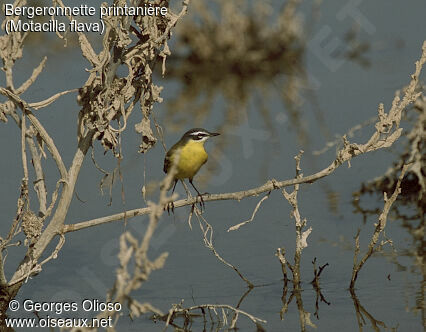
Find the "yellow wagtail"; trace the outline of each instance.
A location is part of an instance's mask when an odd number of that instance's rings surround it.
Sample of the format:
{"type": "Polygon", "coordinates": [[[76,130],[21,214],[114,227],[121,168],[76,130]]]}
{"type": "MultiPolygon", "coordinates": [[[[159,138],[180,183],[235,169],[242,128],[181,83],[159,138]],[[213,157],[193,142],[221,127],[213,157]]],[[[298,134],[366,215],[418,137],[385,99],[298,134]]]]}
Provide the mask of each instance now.
{"type": "Polygon", "coordinates": [[[177,160],[176,169],[176,173],[174,177],[173,193],[179,179],[182,181],[188,177],[189,182],[196,191],[203,205],[203,197],[193,183],[193,178],[199,170],[206,162],[208,158],[208,155],[204,148],[204,143],[208,138],[219,135],[219,133],[213,133],[201,128],[193,128],[185,133],[177,143],[170,148],[165,157],[163,170],[166,174],[170,170],[175,160],[177,160]]]}

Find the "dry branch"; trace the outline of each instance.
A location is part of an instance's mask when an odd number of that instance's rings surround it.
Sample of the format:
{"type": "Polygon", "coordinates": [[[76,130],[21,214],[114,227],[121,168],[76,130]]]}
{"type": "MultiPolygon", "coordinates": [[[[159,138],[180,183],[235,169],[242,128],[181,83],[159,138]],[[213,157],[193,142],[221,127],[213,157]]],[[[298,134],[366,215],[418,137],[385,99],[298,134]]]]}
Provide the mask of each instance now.
{"type": "MultiPolygon", "coordinates": [[[[384,201],[385,203],[382,211],[378,219],[378,223],[375,225],[375,229],[372,235],[367,251],[360,261],[358,262],[357,258],[360,251],[359,238],[359,230],[355,239],[356,244],[355,245],[354,263],[350,285],[350,288],[353,289],[359,273],[363,266],[373,253],[379,250],[382,246],[382,244],[376,247],[379,237],[385,229],[387,221],[387,217],[391,208],[397,197],[401,191],[401,183],[404,176],[406,172],[411,165],[404,165],[403,167],[394,191],[390,198],[388,198],[386,192],[384,194],[384,201]]],[[[387,239],[386,242],[390,242],[387,239]]]]}
{"type": "Polygon", "coordinates": [[[36,80],[41,73],[44,68],[45,64],[47,60],[47,57],[44,57],[42,61],[40,63],[33,71],[32,75],[18,88],[13,92],[19,95],[26,91],[36,80]]]}
{"type": "Polygon", "coordinates": [[[46,99],[39,102],[37,102],[29,103],[28,106],[36,110],[46,107],[58,99],[62,96],[67,94],[69,93],[76,92],[79,90],[77,89],[72,89],[70,90],[62,91],[58,93],[57,93],[50,97],[46,99]]]}
{"type": "Polygon", "coordinates": [[[269,198],[270,194],[270,192],[268,192],[257,204],[253,212],[251,217],[247,220],[236,225],[229,227],[227,231],[228,232],[232,231],[237,230],[242,226],[246,225],[248,223],[252,222],[255,216],[261,205],[265,200],[269,198]]]}
{"type": "MultiPolygon", "coordinates": [[[[298,199],[297,197],[299,189],[299,184],[295,184],[293,192],[289,193],[284,189],[282,191],[283,195],[292,207],[292,212],[291,214],[295,221],[296,235],[296,248],[294,256],[294,263],[293,265],[286,261],[284,255],[285,251],[282,249],[277,249],[278,257],[280,261],[285,280],[286,281],[285,265],[283,266],[283,262],[286,262],[290,269],[293,275],[293,284],[295,290],[299,290],[301,278],[300,273],[300,263],[301,259],[302,251],[307,245],[307,239],[310,234],[312,230],[312,227],[307,228],[309,229],[303,230],[307,222],[306,218],[302,220],[300,214],[298,204],[298,199]]],[[[301,158],[303,152],[302,149],[296,157],[295,155],[296,165],[296,174],[295,178],[298,179],[303,177],[300,166],[301,158]]]]}
{"type": "Polygon", "coordinates": [[[0,87],[0,93],[7,97],[21,108],[24,116],[26,115],[38,133],[45,143],[48,149],[51,153],[54,160],[55,161],[61,176],[63,180],[67,179],[67,171],[60,154],[53,140],[39,121],[33,114],[30,109],[28,104],[17,95],[11,91],[7,89],[0,87]]]}
{"type": "Polygon", "coordinates": [[[201,214],[198,208],[194,205],[193,209],[198,219],[201,230],[202,230],[204,243],[207,248],[210,249],[217,259],[227,266],[233,269],[243,281],[247,284],[250,289],[254,287],[253,283],[246,278],[239,270],[237,267],[227,261],[218,253],[213,244],[213,228],[201,214]]]}

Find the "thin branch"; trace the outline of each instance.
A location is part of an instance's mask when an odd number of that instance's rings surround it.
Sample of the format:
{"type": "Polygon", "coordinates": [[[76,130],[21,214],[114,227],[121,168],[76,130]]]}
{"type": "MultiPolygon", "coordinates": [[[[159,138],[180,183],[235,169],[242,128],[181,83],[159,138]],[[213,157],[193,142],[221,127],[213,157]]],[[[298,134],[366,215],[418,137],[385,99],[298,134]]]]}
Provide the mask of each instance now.
{"type": "Polygon", "coordinates": [[[216,250],[213,244],[213,228],[201,214],[198,208],[194,204],[194,211],[199,221],[199,224],[203,234],[203,239],[205,244],[208,249],[210,249],[215,256],[217,258],[224,264],[229,267],[233,269],[244,282],[246,282],[249,288],[253,288],[254,287],[253,283],[248,280],[238,269],[238,268],[224,259],[216,250]],[[202,225],[202,220],[205,224],[206,228],[202,225]]]}
{"type": "Polygon", "coordinates": [[[18,95],[19,95],[26,91],[35,81],[39,75],[40,75],[44,68],[45,64],[47,60],[47,57],[45,56],[40,63],[36,68],[34,68],[32,75],[18,88],[13,91],[18,95]]]}
{"type": "Polygon", "coordinates": [[[276,256],[277,256],[280,262],[282,270],[283,277],[285,285],[287,284],[288,280],[287,270],[286,265],[287,265],[287,261],[285,257],[285,248],[277,248],[276,256]]]}
{"type": "MultiPolygon", "coordinates": [[[[295,220],[296,236],[296,248],[294,256],[294,264],[291,270],[293,275],[293,284],[295,289],[299,289],[300,285],[300,264],[302,251],[307,245],[307,238],[312,231],[312,227],[309,227],[306,231],[303,230],[307,223],[306,218],[302,220],[300,214],[298,206],[298,202],[297,197],[299,189],[299,184],[294,185],[294,189],[291,193],[287,193],[285,189],[281,190],[283,195],[292,207],[292,216],[295,220]]],[[[296,174],[295,178],[298,179],[303,177],[301,170],[300,164],[302,155],[304,151],[300,150],[297,156],[293,157],[296,161],[296,174]]]]}
{"type": "Polygon", "coordinates": [[[28,186],[28,168],[26,152],[26,138],[25,140],[26,134],[26,117],[24,113],[22,116],[21,135],[21,150],[22,164],[24,176],[23,181],[24,181],[26,186],[28,186]]]}
{"type": "Polygon", "coordinates": [[[8,234],[7,238],[0,243],[0,250],[2,250],[7,247],[12,239],[17,233],[18,226],[19,222],[21,219],[24,212],[24,207],[25,209],[27,202],[28,204],[28,188],[27,184],[24,179],[22,179],[20,189],[20,195],[18,199],[17,206],[16,215],[13,221],[8,234]]]}
{"type": "Polygon", "coordinates": [[[355,136],[355,132],[360,130],[371,124],[375,123],[377,119],[376,117],[373,117],[369,119],[360,124],[358,124],[348,130],[345,135],[342,136],[338,136],[335,140],[327,142],[325,145],[322,149],[313,151],[312,154],[316,156],[320,155],[324,153],[334,146],[336,146],[340,143],[342,142],[342,138],[345,136],[351,138],[355,136]]]}
{"type": "Polygon", "coordinates": [[[62,180],[59,180],[56,185],[55,189],[52,194],[51,198],[51,202],[45,213],[45,214],[43,217],[44,220],[51,215],[52,212],[55,205],[56,201],[58,197],[59,188],[61,183],[67,183],[62,180]]]}
{"type": "Polygon", "coordinates": [[[57,257],[57,255],[64,244],[65,242],[65,235],[64,237],[61,233],[59,236],[59,240],[57,245],[55,249],[49,257],[48,257],[41,262],[40,265],[41,266],[43,265],[52,259],[56,259],[57,257]]]}
{"type": "Polygon", "coordinates": [[[3,252],[4,251],[0,250],[0,288],[2,288],[6,286],[7,284],[7,280],[4,272],[5,260],[3,257],[3,252]]]}
{"type": "Polygon", "coordinates": [[[46,99],[39,102],[29,103],[28,106],[36,110],[43,108],[49,105],[55,101],[60,97],[69,93],[76,92],[78,92],[78,89],[70,89],[72,90],[68,90],[57,93],[46,99]]]}
{"type": "Polygon", "coordinates": [[[352,290],[359,273],[365,263],[370,257],[373,253],[381,248],[381,244],[377,249],[376,245],[378,241],[380,235],[384,230],[386,226],[388,213],[389,213],[390,209],[401,191],[401,183],[407,170],[412,164],[407,164],[403,166],[394,191],[390,198],[388,198],[386,192],[384,194],[384,199],[385,203],[382,211],[379,217],[378,222],[375,226],[375,229],[371,238],[367,251],[360,261],[361,262],[357,263],[356,258],[359,253],[359,232],[357,233],[356,240],[356,245],[354,257],[354,263],[351,280],[350,287],[352,290]]]}
{"type": "MultiPolygon", "coordinates": [[[[26,141],[31,153],[32,157],[32,163],[36,176],[34,183],[34,188],[37,194],[39,202],[39,215],[46,215],[46,208],[47,202],[46,198],[47,194],[46,189],[43,169],[41,163],[41,154],[45,157],[45,153],[40,146],[40,154],[37,148],[33,138],[34,134],[34,127],[30,127],[29,130],[26,130],[26,141]]],[[[16,112],[17,111],[11,112],[10,111],[10,115],[13,119],[19,128],[22,128],[22,120],[16,112]]]]}
{"type": "Polygon", "coordinates": [[[67,171],[57,148],[53,140],[38,120],[32,113],[29,108],[28,104],[18,96],[9,90],[4,88],[0,88],[0,93],[7,97],[13,102],[17,104],[22,110],[24,114],[26,114],[28,118],[43,140],[51,153],[53,158],[55,161],[59,171],[62,179],[67,179],[67,171]]]}
{"type": "Polygon", "coordinates": [[[42,216],[46,215],[47,195],[46,189],[43,169],[41,163],[41,157],[38,151],[34,141],[33,137],[27,137],[26,138],[27,144],[31,153],[32,157],[32,163],[35,173],[36,178],[33,182],[35,191],[36,191],[39,203],[39,214],[42,216]]]}
{"type": "Polygon", "coordinates": [[[257,204],[252,214],[251,218],[243,222],[228,228],[227,232],[237,230],[242,226],[243,226],[248,223],[252,222],[255,216],[261,205],[265,200],[269,198],[271,192],[268,192],[257,204]]]}
{"type": "Polygon", "coordinates": [[[37,263],[36,259],[29,260],[22,264],[22,268],[26,270],[25,272],[20,274],[20,276],[16,278],[11,280],[8,285],[10,286],[18,283],[25,280],[25,282],[33,275],[38,273],[42,270],[42,266],[52,259],[56,259],[59,252],[63,246],[65,242],[65,238],[63,235],[59,235],[59,240],[57,245],[52,253],[40,263],[37,263]]]}

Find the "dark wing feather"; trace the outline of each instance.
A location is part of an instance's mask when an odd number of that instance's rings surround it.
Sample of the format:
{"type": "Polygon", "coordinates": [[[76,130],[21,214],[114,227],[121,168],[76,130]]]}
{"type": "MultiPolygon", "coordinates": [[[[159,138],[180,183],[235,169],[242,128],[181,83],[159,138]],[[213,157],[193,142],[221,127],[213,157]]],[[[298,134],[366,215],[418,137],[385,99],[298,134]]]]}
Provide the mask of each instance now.
{"type": "Polygon", "coordinates": [[[171,168],[173,160],[172,156],[177,148],[177,144],[173,145],[166,154],[164,161],[163,171],[166,173],[168,173],[168,170],[171,168]]]}
{"type": "Polygon", "coordinates": [[[167,173],[171,165],[171,162],[169,157],[169,153],[167,153],[165,157],[164,162],[163,170],[166,174],[167,173]]]}

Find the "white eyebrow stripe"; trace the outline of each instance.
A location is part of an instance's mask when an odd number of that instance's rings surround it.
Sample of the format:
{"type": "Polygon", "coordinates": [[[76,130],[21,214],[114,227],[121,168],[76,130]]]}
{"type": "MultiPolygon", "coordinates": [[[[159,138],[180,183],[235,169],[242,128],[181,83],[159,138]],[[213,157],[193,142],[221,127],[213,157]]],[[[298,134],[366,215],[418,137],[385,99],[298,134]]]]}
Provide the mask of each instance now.
{"type": "Polygon", "coordinates": [[[194,132],[189,135],[197,136],[201,134],[206,135],[208,135],[206,133],[202,131],[197,131],[199,132],[194,132]]]}

